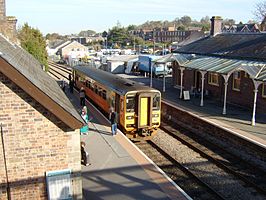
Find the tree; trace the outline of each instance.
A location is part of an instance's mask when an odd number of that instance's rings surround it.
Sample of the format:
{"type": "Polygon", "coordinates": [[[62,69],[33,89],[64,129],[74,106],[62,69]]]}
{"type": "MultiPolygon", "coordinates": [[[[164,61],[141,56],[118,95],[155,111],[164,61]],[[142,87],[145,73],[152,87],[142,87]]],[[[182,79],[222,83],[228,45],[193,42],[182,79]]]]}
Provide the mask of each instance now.
{"type": "Polygon", "coordinates": [[[208,16],[204,16],[206,17],[201,18],[200,22],[203,24],[210,24],[210,17],[208,16]]]}
{"type": "Polygon", "coordinates": [[[257,19],[257,20],[261,22],[262,21],[266,18],[266,1],[262,1],[262,2],[256,4],[254,14],[257,19]]]}
{"type": "Polygon", "coordinates": [[[120,48],[122,46],[126,45],[127,41],[128,43],[128,38],[130,38],[129,35],[128,31],[123,26],[122,28],[119,24],[119,26],[116,26],[109,30],[107,38],[108,39],[108,43],[110,43],[116,47],[116,48],[120,48]]]}
{"type": "Polygon", "coordinates": [[[92,30],[88,30],[84,31],[81,31],[78,35],[78,36],[83,37],[88,37],[93,35],[97,33],[96,32],[92,30]]]}
{"type": "Polygon", "coordinates": [[[185,26],[183,25],[181,25],[177,27],[177,30],[184,31],[185,31],[185,26]]]}
{"type": "Polygon", "coordinates": [[[44,65],[46,70],[48,70],[48,65],[46,47],[46,43],[45,39],[40,31],[31,27],[26,23],[18,30],[18,37],[20,41],[21,45],[21,47],[31,54],[43,65],[44,65]]]}
{"type": "Polygon", "coordinates": [[[233,19],[224,19],[223,22],[224,25],[231,25],[235,24],[235,20],[233,19]]]}
{"type": "Polygon", "coordinates": [[[56,40],[62,40],[66,39],[66,36],[63,36],[57,33],[51,33],[53,34],[48,33],[45,37],[47,39],[51,41],[56,40]]]}
{"type": "Polygon", "coordinates": [[[127,28],[128,31],[133,31],[137,29],[137,26],[135,25],[129,25],[127,28]]]}
{"type": "Polygon", "coordinates": [[[186,27],[187,27],[191,24],[192,20],[189,16],[183,16],[183,18],[182,16],[180,20],[182,24],[186,27]]]}
{"type": "Polygon", "coordinates": [[[205,31],[203,32],[208,31],[210,30],[210,24],[203,24],[201,30],[201,31],[205,31]]]}

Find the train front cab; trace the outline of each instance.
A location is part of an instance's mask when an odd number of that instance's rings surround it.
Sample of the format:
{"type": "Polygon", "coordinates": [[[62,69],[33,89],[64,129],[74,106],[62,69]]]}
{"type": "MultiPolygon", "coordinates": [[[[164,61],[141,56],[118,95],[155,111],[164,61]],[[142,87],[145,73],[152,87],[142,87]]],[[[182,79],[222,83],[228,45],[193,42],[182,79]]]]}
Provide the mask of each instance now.
{"type": "Polygon", "coordinates": [[[126,132],[130,132],[134,133],[130,135],[135,135],[136,133],[143,136],[147,136],[152,135],[152,134],[160,125],[160,103],[161,97],[159,92],[151,92],[147,91],[147,92],[132,93],[128,93],[126,96],[125,117],[125,126],[126,132]]]}

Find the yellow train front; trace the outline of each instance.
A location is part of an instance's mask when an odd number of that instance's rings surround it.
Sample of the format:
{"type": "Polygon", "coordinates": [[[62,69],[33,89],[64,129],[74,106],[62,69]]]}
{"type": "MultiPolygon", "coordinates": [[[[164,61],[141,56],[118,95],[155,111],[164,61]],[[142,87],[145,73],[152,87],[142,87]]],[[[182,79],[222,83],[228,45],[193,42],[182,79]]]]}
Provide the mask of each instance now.
{"type": "Polygon", "coordinates": [[[76,87],[80,89],[82,86],[85,90],[86,96],[97,105],[108,115],[110,108],[114,108],[118,115],[118,124],[120,129],[129,136],[135,136],[139,135],[144,136],[151,136],[160,125],[160,119],[161,95],[158,90],[143,85],[138,83],[101,70],[85,66],[75,66],[73,70],[73,75],[76,87]]]}

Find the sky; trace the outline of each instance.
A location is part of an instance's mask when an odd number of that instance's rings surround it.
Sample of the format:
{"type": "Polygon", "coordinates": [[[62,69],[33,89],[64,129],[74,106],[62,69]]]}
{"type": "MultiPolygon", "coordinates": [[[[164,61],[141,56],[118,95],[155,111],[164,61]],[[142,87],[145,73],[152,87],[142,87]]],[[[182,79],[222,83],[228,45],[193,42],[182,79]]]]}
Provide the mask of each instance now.
{"type": "Polygon", "coordinates": [[[6,12],[7,16],[15,16],[18,20],[17,25],[20,26],[27,22],[31,27],[38,28],[43,34],[52,33],[58,33],[62,35],[71,34],[76,34],[83,30],[94,30],[98,32],[108,31],[119,22],[122,26],[127,26],[131,24],[139,25],[147,21],[164,20],[173,21],[176,17],[180,18],[185,15],[187,15],[194,19],[199,21],[203,17],[221,16],[222,18],[235,19],[237,24],[241,21],[245,23],[254,18],[255,5],[263,0],[181,0],[96,0],[6,0],[6,12]]]}

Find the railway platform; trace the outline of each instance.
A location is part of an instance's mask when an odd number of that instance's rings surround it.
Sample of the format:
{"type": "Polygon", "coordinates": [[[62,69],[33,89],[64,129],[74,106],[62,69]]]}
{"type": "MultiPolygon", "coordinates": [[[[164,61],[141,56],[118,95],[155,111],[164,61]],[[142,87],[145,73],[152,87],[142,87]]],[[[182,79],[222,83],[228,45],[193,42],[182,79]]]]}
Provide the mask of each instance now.
{"type": "MultiPolygon", "coordinates": [[[[89,154],[89,158],[91,165],[82,167],[83,199],[100,200],[100,199],[113,200],[121,199],[125,200],[142,199],[148,200],[151,199],[165,200],[176,199],[191,199],[186,193],[167,176],[131,142],[119,131],[116,136],[112,136],[110,126],[108,120],[103,115],[96,111],[94,107],[86,101],[89,114],[93,118],[89,125],[90,130],[88,135],[81,135],[81,141],[85,141],[86,145],[85,148],[89,154]]],[[[69,98],[79,111],[80,109],[79,102],[77,93],[71,94],[67,91],[66,93],[69,98]]]]}

